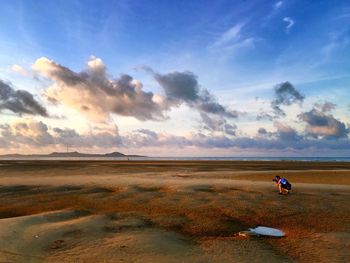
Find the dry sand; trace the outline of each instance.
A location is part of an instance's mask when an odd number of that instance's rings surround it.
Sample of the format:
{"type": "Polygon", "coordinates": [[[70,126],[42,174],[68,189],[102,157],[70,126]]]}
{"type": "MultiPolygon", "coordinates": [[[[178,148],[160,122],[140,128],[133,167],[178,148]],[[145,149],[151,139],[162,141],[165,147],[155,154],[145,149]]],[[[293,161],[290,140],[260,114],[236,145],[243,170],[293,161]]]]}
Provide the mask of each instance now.
{"type": "Polygon", "coordinates": [[[232,162],[136,161],[115,162],[95,161],[0,161],[0,262],[350,262],[350,163],[263,162],[232,162]],[[237,232],[260,225],[282,229],[287,235],[282,238],[254,237],[237,236],[237,232]],[[293,183],[293,192],[287,196],[279,196],[271,179],[277,174],[287,177],[293,183]]]}

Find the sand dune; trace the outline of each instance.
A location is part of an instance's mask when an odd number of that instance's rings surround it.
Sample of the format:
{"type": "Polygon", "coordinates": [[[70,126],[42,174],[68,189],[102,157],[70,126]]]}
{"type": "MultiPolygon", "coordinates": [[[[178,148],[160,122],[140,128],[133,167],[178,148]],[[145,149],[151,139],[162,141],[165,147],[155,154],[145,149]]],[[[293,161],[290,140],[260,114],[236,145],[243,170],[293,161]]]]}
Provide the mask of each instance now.
{"type": "Polygon", "coordinates": [[[270,164],[253,170],[230,171],[228,166],[219,163],[217,171],[213,164],[193,164],[177,166],[170,163],[167,167],[162,162],[157,172],[157,163],[146,163],[142,173],[142,163],[136,165],[129,162],[130,174],[125,164],[119,167],[117,163],[88,162],[68,167],[59,163],[49,167],[48,163],[18,165],[11,164],[0,167],[0,262],[294,262],[347,262],[350,258],[350,209],[348,205],[350,198],[349,170],[341,167],[319,171],[313,167],[303,170],[286,169],[284,173],[288,178],[293,178],[293,193],[288,196],[279,196],[270,178],[277,170],[270,164]],[[280,228],[287,236],[279,239],[263,237],[241,237],[238,232],[260,225],[280,228]],[[310,177],[317,183],[307,183],[310,177]],[[326,178],[328,172],[332,175],[326,178]]]}

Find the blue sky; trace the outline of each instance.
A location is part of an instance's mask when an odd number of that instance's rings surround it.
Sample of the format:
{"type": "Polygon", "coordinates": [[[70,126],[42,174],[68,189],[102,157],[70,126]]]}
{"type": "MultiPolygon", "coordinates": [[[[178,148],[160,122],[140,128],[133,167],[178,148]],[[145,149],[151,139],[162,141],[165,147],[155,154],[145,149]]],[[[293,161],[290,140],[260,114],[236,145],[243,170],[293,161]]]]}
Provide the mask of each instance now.
{"type": "Polygon", "coordinates": [[[0,21],[0,79],[4,90],[9,84],[13,91],[24,90],[33,96],[33,101],[46,109],[47,115],[28,108],[22,98],[12,94],[11,100],[21,104],[21,109],[10,106],[8,97],[0,97],[0,109],[3,141],[8,141],[7,135],[14,139],[9,143],[2,142],[2,152],[44,152],[63,149],[67,143],[82,151],[91,148],[99,152],[120,149],[126,152],[167,155],[167,149],[171,148],[174,155],[242,155],[262,155],[269,149],[271,155],[312,155],[321,151],[323,155],[350,155],[347,149],[337,149],[337,144],[348,143],[349,130],[350,40],[350,5],[348,1],[124,1],[2,1],[0,21]],[[104,95],[106,89],[93,79],[95,73],[114,87],[121,89],[118,79],[125,73],[133,78],[125,89],[143,86],[139,99],[124,101],[126,95],[114,91],[104,95]],[[70,85],[63,77],[63,73],[81,76],[79,84],[70,85]],[[272,106],[280,94],[285,99],[280,102],[285,114],[280,116],[272,106]],[[108,146],[90,141],[102,139],[107,132],[111,137],[108,146]],[[283,129],[298,136],[287,142],[281,134],[283,129]],[[69,142],[56,128],[75,134],[69,142]],[[16,126],[23,121],[33,132],[24,131],[16,126]],[[86,104],[72,97],[80,95],[86,100],[86,104]],[[37,126],[41,122],[46,128],[46,135],[37,126]],[[335,104],[323,112],[321,105],[335,104]],[[262,127],[268,132],[262,136],[257,132],[262,127]],[[147,92],[152,94],[147,104],[141,101],[148,100],[147,92]],[[142,114],[150,108],[150,114],[142,114]],[[185,86],[191,81],[194,86],[185,86]],[[242,146],[241,140],[248,141],[242,146]],[[191,88],[194,95],[190,99],[191,88]]]}

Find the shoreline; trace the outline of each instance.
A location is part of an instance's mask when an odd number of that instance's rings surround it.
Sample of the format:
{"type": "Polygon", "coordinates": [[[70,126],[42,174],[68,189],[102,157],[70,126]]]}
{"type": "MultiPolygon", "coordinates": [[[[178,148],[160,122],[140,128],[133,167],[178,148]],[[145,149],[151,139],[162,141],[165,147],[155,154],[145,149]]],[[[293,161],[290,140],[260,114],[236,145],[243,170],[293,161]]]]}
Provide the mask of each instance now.
{"type": "Polygon", "coordinates": [[[318,163],[327,162],[343,162],[347,163],[350,162],[350,157],[170,157],[153,157],[147,156],[137,157],[133,156],[117,157],[72,157],[68,157],[32,156],[12,157],[0,156],[0,161],[35,161],[33,160],[42,161],[127,161],[192,161],[222,161],[263,162],[314,162],[318,163]]]}

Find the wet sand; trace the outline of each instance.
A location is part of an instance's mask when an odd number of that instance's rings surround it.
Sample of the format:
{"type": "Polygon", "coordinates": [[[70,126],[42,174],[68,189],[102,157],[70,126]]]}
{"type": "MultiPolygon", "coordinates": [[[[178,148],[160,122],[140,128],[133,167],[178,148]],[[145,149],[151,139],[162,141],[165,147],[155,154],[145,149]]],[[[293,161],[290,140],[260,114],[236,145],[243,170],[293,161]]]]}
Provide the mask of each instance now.
{"type": "Polygon", "coordinates": [[[286,162],[192,161],[5,161],[0,161],[0,262],[350,262],[350,163],[286,162]],[[243,237],[236,234],[241,231],[260,225],[282,229],[287,235],[282,238],[254,237],[243,237]],[[289,179],[294,186],[291,195],[280,196],[271,180],[277,174],[289,179]]]}

